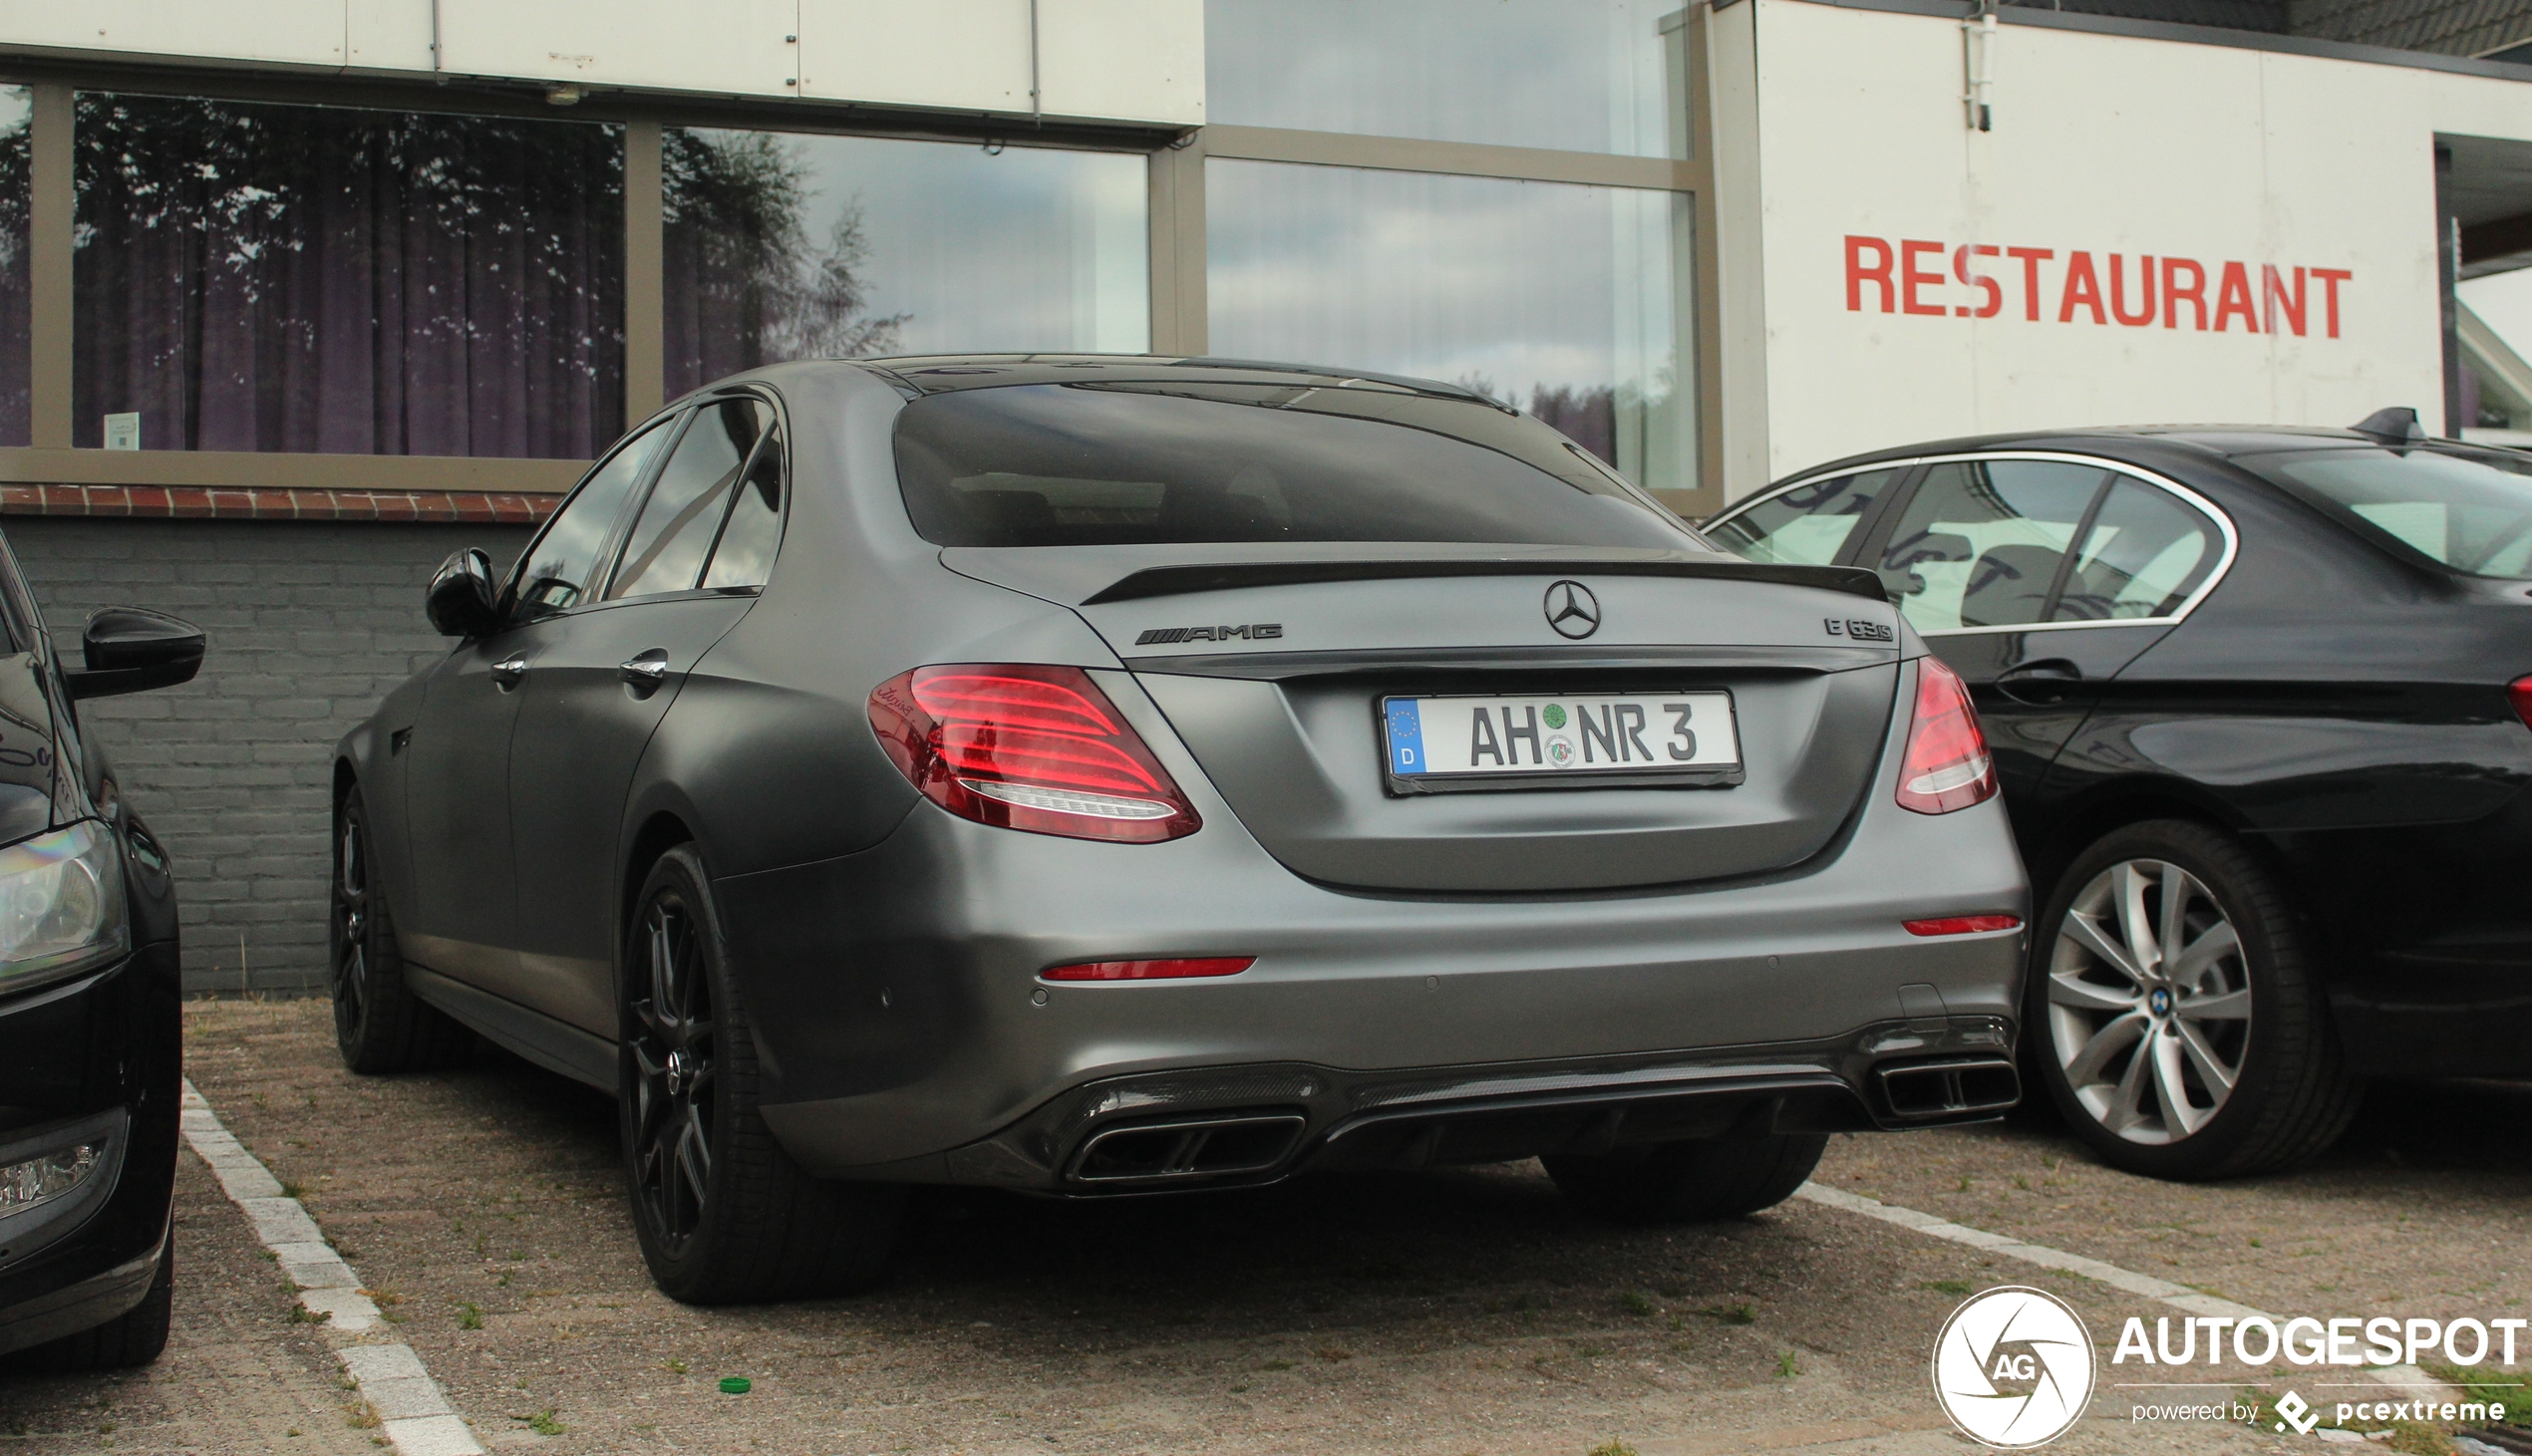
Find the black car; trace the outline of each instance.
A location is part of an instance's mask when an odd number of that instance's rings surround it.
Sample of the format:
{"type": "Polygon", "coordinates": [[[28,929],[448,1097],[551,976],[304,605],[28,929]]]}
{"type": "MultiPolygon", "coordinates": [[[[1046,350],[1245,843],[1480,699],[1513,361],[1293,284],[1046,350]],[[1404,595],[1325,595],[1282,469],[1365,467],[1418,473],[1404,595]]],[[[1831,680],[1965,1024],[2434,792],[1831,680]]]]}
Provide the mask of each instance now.
{"type": "Polygon", "coordinates": [[[2347,1125],[2365,1077],[2392,1073],[2512,1077],[2532,1074],[2532,457],[2422,437],[2409,411],[2384,411],[2351,432],[2243,426],[2112,429],[1957,439],[1854,456],[1778,484],[1708,523],[1718,542],[1755,560],[1872,567],[1931,648],[1972,686],[2042,912],[2025,993],[2025,1062],[2077,1132],[2114,1165],[2160,1176],[2197,1179],[2284,1167],[2321,1150],[2347,1125]]]}
{"type": "Polygon", "coordinates": [[[0,1355],[16,1366],[78,1371],[149,1363],[168,1336],[173,1272],[170,1217],[179,1123],[180,1044],[176,899],[165,855],[119,792],[110,763],[79,723],[77,701],[173,685],[192,678],[205,650],[201,631],[176,619],[125,607],[98,611],[87,624],[81,670],[59,663],[14,558],[0,541],[0,1355]]]}

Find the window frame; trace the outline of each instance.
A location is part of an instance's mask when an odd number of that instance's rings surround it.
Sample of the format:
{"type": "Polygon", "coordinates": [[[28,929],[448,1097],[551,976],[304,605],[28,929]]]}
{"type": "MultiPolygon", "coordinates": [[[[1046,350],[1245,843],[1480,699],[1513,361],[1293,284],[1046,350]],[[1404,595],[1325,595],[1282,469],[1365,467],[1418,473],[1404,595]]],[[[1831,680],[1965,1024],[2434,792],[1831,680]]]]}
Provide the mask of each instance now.
{"type": "MultiPolygon", "coordinates": [[[[1860,564],[1867,554],[1880,551],[1887,530],[1923,485],[1929,467],[1945,463],[2023,460],[2068,463],[2103,469],[2167,493],[2213,521],[2223,541],[2218,561],[2203,581],[2171,612],[2162,616],[2057,622],[2053,621],[1977,627],[1914,629],[1923,638],[2178,625],[2224,581],[2239,554],[2239,534],[2229,514],[2202,494],[2159,472],[2115,457],[2072,451],[2002,449],[1945,452],[1875,460],[1859,464],[1846,462],[1807,471],[1735,503],[1705,523],[1716,526],[1765,501],[1808,484],[1874,469],[1895,468],[1906,472],[1840,551],[1838,564],[1860,564]]],[[[2070,546],[2052,585],[2048,605],[2053,610],[2084,531],[2116,482],[2112,480],[2096,493],[2077,529],[2077,546],[2070,546]]]]}
{"type": "MultiPolygon", "coordinates": [[[[742,460],[736,489],[745,489],[748,474],[770,438],[779,452],[778,465],[782,473],[783,500],[779,515],[775,561],[779,564],[781,544],[788,525],[791,502],[791,460],[788,448],[789,421],[779,393],[762,385],[748,384],[711,391],[680,401],[687,415],[659,458],[635,485],[634,497],[612,531],[601,555],[606,565],[599,595],[586,605],[594,607],[681,600],[698,597],[758,596],[766,584],[720,588],[694,587],[622,597],[612,595],[632,533],[668,461],[696,422],[712,406],[739,398],[763,403],[774,413],[775,423],[742,460]]],[[[709,573],[736,502],[736,492],[725,504],[699,568],[698,580],[709,573]]]]}
{"type": "Polygon", "coordinates": [[[697,401],[681,401],[671,409],[657,412],[632,430],[586,467],[521,552],[494,598],[504,631],[565,618],[612,604],[603,594],[603,584],[611,582],[625,538],[638,506],[647,501],[649,490],[692,422],[697,401]],[[593,573],[602,584],[598,593],[584,593],[578,604],[533,618],[515,617],[517,587],[537,548],[593,477],[637,439],[655,429],[667,432],[658,451],[635,478],[602,537],[593,561],[593,573]]]}

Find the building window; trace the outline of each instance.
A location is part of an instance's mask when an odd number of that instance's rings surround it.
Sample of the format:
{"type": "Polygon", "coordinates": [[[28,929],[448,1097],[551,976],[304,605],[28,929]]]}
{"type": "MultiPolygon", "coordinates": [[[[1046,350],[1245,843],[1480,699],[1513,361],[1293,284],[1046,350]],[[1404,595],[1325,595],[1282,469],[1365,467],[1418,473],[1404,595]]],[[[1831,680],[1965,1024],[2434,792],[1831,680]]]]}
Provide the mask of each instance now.
{"type": "Polygon", "coordinates": [[[1673,156],[1672,82],[1661,18],[1683,8],[1679,0],[1206,0],[1207,116],[1212,123],[1654,156],[1673,156]]]}
{"type": "Polygon", "coordinates": [[[75,444],[105,443],[105,417],[121,416],[116,441],[150,449],[590,458],[623,431],[623,147],[618,126],[83,93],[76,103],[75,444]]]}
{"type": "Polygon", "coordinates": [[[1207,162],[1209,349],[1216,356],[1314,362],[1442,380],[1477,390],[1551,424],[1648,489],[1681,491],[1695,486],[1694,400],[1680,367],[1689,284],[1689,197],[1674,192],[1216,158],[1207,162]]]}
{"type": "Polygon", "coordinates": [[[27,87],[0,86],[0,446],[29,444],[31,355],[29,265],[30,141],[31,97],[27,87]]]}
{"type": "Polygon", "coordinates": [[[672,397],[738,371],[788,359],[974,351],[1140,352],[1149,347],[1146,162],[1142,155],[865,138],[670,128],[663,140],[667,390],[672,397]]]}

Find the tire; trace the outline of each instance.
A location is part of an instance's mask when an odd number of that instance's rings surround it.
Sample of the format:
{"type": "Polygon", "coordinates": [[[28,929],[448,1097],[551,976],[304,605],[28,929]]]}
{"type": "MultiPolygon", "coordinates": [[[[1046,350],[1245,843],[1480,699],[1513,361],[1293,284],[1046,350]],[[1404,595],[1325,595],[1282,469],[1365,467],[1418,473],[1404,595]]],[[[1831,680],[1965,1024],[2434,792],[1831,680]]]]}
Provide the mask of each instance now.
{"type": "Polygon", "coordinates": [[[2192,1182],[2276,1171],[2311,1159],[2335,1141],[2358,1109],[2362,1087],[2348,1072],[2325,991],[2283,885],[2242,842],[2211,827],[2182,819],[2128,825],[2101,838],[2067,867],[2041,920],[2024,1006],[2031,1067],[2071,1129],[2105,1162],[2132,1173],[2192,1182]]]}
{"type": "Polygon", "coordinates": [[[1781,1203],[1806,1181],[1824,1153],[1827,1137],[1814,1134],[1775,1134],[1751,1138],[1730,1138],[1659,1144],[1589,1155],[1549,1155],[1541,1160],[1564,1196],[1582,1211],[1620,1223],[1645,1224],[1717,1221],[1741,1217],[1781,1203]]]}
{"type": "Polygon", "coordinates": [[[774,1138],[759,1113],[760,1061],[703,862],[691,844],[669,850],[649,873],[634,903],[623,949],[624,1020],[619,1054],[620,1120],[624,1161],[640,1247],[658,1288],[683,1304],[716,1305],[840,1295],[866,1290],[883,1276],[902,1215],[906,1190],[896,1186],[819,1181],[802,1172],[774,1138]]]}
{"type": "Polygon", "coordinates": [[[19,1368],[32,1372],[61,1374],[94,1372],[150,1365],[158,1359],[167,1342],[171,1323],[174,1255],[171,1229],[162,1248],[158,1269],[147,1294],[137,1306],[115,1319],[24,1351],[11,1361],[19,1368]]]}
{"type": "Polygon", "coordinates": [[[439,1011],[420,1002],[407,987],[389,905],[375,879],[370,828],[358,786],[348,789],[336,807],[329,919],[329,984],[341,1055],[348,1070],[363,1074],[380,1074],[444,1066],[460,1061],[473,1049],[473,1033],[439,1011]]]}

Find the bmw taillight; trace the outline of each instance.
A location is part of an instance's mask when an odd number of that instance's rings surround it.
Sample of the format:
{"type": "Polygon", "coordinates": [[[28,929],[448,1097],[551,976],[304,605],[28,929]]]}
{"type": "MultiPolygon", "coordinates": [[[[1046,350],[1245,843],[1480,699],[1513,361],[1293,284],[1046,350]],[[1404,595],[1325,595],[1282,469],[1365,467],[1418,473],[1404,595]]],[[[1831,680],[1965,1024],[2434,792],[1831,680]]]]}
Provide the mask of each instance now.
{"type": "Polygon", "coordinates": [[[2513,707],[2528,727],[2532,727],[2532,675],[2517,679],[2509,685],[2508,694],[2513,707]]]}
{"type": "Polygon", "coordinates": [[[872,692],[868,702],[869,720],[887,755],[923,795],[956,815],[984,824],[1066,836],[1140,843],[1159,842],[1194,833],[1201,821],[1166,770],[1085,671],[1073,666],[961,665],[919,668],[891,679],[872,692]]]}
{"type": "Polygon", "coordinates": [[[1901,807],[1924,814],[1942,814],[1969,807],[1995,796],[1999,789],[1995,769],[1966,687],[1958,675],[1930,655],[1918,660],[1917,690],[1896,798],[1901,807]]]}

